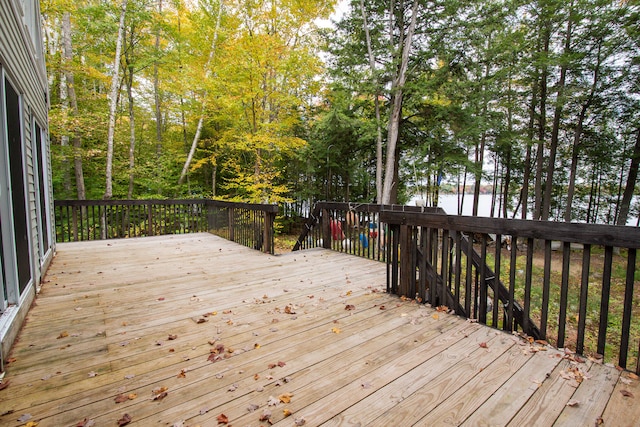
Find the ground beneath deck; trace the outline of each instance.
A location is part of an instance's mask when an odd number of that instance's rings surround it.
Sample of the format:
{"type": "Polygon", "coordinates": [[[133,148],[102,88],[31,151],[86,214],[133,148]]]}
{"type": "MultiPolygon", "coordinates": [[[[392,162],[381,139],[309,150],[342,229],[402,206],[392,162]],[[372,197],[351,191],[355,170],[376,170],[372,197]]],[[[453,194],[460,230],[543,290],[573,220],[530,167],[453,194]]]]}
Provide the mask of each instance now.
{"type": "Polygon", "coordinates": [[[320,249],[275,256],[266,255],[208,234],[186,235],[61,244],[26,324],[12,352],[0,398],[0,425],[87,426],[141,425],[198,426],[318,425],[431,426],[437,425],[594,426],[602,420],[605,425],[637,425],[640,415],[640,385],[629,374],[562,352],[384,293],[386,264],[320,249]]]}

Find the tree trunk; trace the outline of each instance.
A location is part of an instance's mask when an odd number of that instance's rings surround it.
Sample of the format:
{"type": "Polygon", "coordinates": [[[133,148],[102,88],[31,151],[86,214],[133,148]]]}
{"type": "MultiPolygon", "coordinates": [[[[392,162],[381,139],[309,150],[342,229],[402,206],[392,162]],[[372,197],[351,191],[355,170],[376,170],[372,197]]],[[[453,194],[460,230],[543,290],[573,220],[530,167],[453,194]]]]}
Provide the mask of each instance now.
{"type": "Polygon", "coordinates": [[[133,198],[134,183],[135,175],[134,171],[135,165],[135,154],[136,138],[135,125],[134,100],[132,91],[133,79],[133,72],[134,74],[133,66],[127,58],[128,68],[127,87],[129,118],[130,135],[129,156],[129,175],[128,200],[133,198]]]}
{"type": "Polygon", "coordinates": [[[397,185],[396,174],[396,157],[395,155],[397,146],[403,101],[403,90],[406,80],[406,76],[410,52],[417,19],[418,2],[414,1],[412,9],[412,15],[407,35],[402,48],[402,55],[399,69],[397,74],[392,83],[391,91],[393,100],[388,127],[387,146],[387,152],[382,197],[381,204],[388,204],[391,202],[392,192],[397,185]]]}
{"type": "MultiPolygon", "coordinates": [[[[78,111],[77,98],[75,90],[75,86],[74,73],[69,70],[73,57],[71,33],[70,13],[66,12],[63,15],[62,30],[64,63],[66,64],[65,71],[66,88],[73,117],[78,117],[78,111]]],[[[77,194],[78,200],[86,200],[86,194],[83,170],[82,141],[78,133],[74,131],[73,142],[74,168],[77,194]]]]}
{"type": "MultiPolygon", "coordinates": [[[[186,177],[198,143],[200,138],[203,124],[206,107],[206,103],[207,91],[205,91],[201,108],[201,112],[196,131],[189,152],[178,181],[178,185],[182,185],[186,177]]],[[[205,79],[208,79],[210,72],[209,66],[214,59],[222,12],[223,8],[223,2],[220,0],[218,11],[211,49],[209,55],[205,68],[205,79]]]]}
{"type": "Polygon", "coordinates": [[[617,221],[617,225],[626,225],[630,209],[631,202],[635,189],[640,162],[640,129],[638,127],[634,149],[631,159],[629,170],[620,208],[620,212],[617,221]]]}
{"type": "MultiPolygon", "coordinates": [[[[158,61],[154,59],[153,74],[154,100],[154,105],[156,124],[156,177],[158,181],[161,176],[160,160],[162,153],[163,122],[162,118],[161,103],[159,84],[159,76],[158,61]]],[[[160,36],[159,29],[155,36],[155,56],[160,52],[160,36]]],[[[162,16],[162,0],[158,0],[158,14],[162,16]]],[[[161,193],[162,186],[158,185],[158,192],[161,193]]]]}
{"type": "Polygon", "coordinates": [[[542,52],[544,59],[543,67],[539,82],[540,88],[540,108],[538,122],[538,145],[536,155],[536,170],[535,185],[534,189],[535,195],[533,219],[541,219],[542,215],[542,187],[544,164],[544,149],[546,134],[546,110],[547,92],[548,66],[546,62],[548,58],[550,40],[551,26],[550,22],[545,22],[541,29],[543,34],[543,48],[542,52]]]}
{"type": "Polygon", "coordinates": [[[127,4],[127,0],[122,0],[120,17],[114,62],[114,68],[109,96],[110,109],[109,118],[107,144],[107,152],[105,182],[105,188],[104,199],[111,199],[113,192],[112,179],[113,159],[114,141],[117,101],[119,88],[120,72],[120,59],[124,35],[124,28],[127,4]]]}
{"type": "Polygon", "coordinates": [[[546,178],[541,215],[541,219],[545,221],[549,219],[550,210],[553,187],[553,178],[558,145],[559,132],[561,117],[563,113],[564,99],[564,93],[568,64],[567,66],[568,58],[571,52],[571,42],[573,18],[573,0],[571,0],[570,7],[565,38],[564,50],[562,63],[560,71],[560,77],[557,86],[556,106],[555,106],[551,137],[549,158],[547,168],[546,178]]]}
{"type": "Polygon", "coordinates": [[[363,28],[365,32],[365,35],[370,68],[374,85],[376,89],[374,96],[374,105],[376,121],[376,201],[379,202],[382,198],[383,148],[380,106],[379,98],[380,94],[374,55],[373,55],[370,35],[364,3],[364,0],[360,0],[360,5],[363,21],[363,28]]]}

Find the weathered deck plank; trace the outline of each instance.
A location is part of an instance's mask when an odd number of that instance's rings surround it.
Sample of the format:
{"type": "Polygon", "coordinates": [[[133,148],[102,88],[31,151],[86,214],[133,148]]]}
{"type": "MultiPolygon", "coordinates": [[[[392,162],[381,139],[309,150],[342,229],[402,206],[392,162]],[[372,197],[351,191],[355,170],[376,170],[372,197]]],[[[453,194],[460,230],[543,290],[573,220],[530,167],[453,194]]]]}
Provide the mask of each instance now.
{"type": "Polygon", "coordinates": [[[598,415],[624,426],[625,412],[637,419],[638,405],[633,405],[639,382],[631,378],[618,383],[619,371],[600,365],[582,364],[593,377],[585,379],[577,388],[561,375],[569,365],[563,354],[554,350],[535,352],[522,339],[381,292],[386,282],[385,264],[324,250],[313,250],[278,256],[265,255],[208,234],[187,235],[62,244],[11,356],[16,359],[7,366],[8,387],[0,391],[0,425],[23,426],[26,413],[41,426],[72,426],[85,419],[110,427],[127,412],[132,418],[130,425],[162,425],[217,426],[219,414],[225,414],[233,425],[269,425],[259,420],[265,411],[271,411],[270,422],[276,425],[293,425],[294,419],[304,417],[307,425],[507,425],[545,425],[593,422],[598,415]],[[207,359],[217,344],[224,344],[226,357],[213,363],[207,359]],[[154,401],[152,390],[167,386],[167,397],[154,401]],[[290,403],[276,403],[285,392],[292,395],[290,403]],[[121,395],[133,397],[119,404],[114,400],[121,395]],[[566,407],[570,399],[581,400],[578,406],[566,407]]]}

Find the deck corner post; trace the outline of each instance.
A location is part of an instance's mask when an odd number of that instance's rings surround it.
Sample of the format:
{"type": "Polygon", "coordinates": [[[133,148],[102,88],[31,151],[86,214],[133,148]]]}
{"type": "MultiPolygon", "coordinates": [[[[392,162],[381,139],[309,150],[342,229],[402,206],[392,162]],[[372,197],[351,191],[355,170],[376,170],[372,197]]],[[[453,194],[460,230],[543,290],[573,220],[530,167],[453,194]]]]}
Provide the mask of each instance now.
{"type": "Polygon", "coordinates": [[[274,234],[273,232],[274,222],[276,214],[273,212],[264,211],[264,220],[263,239],[264,243],[263,246],[263,250],[265,253],[274,254],[274,244],[273,240],[274,234]]]}
{"type": "Polygon", "coordinates": [[[327,249],[331,249],[331,243],[330,220],[330,214],[328,209],[323,208],[321,212],[322,224],[322,236],[323,248],[327,249]]]}

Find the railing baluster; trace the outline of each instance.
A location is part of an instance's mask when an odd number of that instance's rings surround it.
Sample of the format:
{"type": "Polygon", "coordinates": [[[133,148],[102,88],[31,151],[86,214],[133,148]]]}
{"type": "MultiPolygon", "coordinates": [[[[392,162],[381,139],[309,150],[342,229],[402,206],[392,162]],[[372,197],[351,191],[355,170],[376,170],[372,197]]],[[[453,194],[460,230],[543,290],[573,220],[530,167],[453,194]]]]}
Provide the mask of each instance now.
{"type": "Polygon", "coordinates": [[[529,237],[527,240],[527,248],[526,261],[525,274],[524,297],[523,318],[523,322],[522,326],[524,331],[529,330],[529,324],[531,301],[532,274],[533,264],[534,239],[529,237]]]}
{"type": "Polygon", "coordinates": [[[578,333],[576,345],[576,352],[582,355],[584,348],[585,329],[586,321],[588,290],[591,253],[591,245],[585,244],[583,247],[582,274],[581,282],[580,297],[578,320],[578,333]]]}
{"type": "Polygon", "coordinates": [[[622,368],[626,368],[627,364],[629,344],[629,337],[631,326],[631,319],[633,303],[634,284],[636,257],[636,249],[631,247],[628,251],[627,260],[626,279],[624,296],[623,315],[622,320],[620,349],[619,364],[622,368]]]}
{"type": "Polygon", "coordinates": [[[545,249],[544,258],[543,281],[542,299],[541,316],[540,327],[541,339],[546,340],[547,338],[547,326],[549,311],[550,285],[551,265],[551,254],[552,256],[551,240],[547,239],[544,244],[544,251],[545,249]]]}
{"type": "Polygon", "coordinates": [[[609,306],[611,281],[613,254],[613,246],[605,246],[603,272],[601,297],[599,327],[597,347],[597,352],[604,357],[605,353],[606,338],[608,326],[609,306]]]}
{"type": "Polygon", "coordinates": [[[561,348],[565,346],[566,321],[568,298],[568,294],[570,267],[570,242],[563,242],[563,254],[562,271],[561,288],[558,327],[558,338],[557,345],[561,348]]]}

